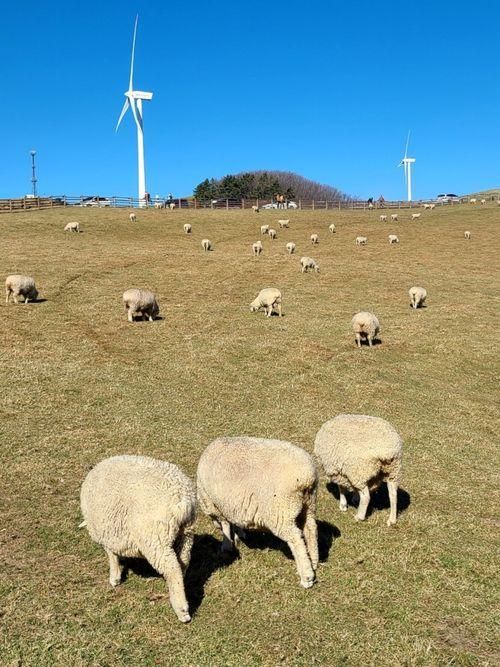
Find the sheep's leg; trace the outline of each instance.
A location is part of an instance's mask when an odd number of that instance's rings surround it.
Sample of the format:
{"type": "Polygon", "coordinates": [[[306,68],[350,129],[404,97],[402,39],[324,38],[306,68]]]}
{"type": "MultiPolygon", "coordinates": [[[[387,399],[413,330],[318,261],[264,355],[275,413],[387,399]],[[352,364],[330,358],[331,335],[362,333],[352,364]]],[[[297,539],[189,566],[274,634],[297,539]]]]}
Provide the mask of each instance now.
{"type": "Polygon", "coordinates": [[[186,529],[183,533],[179,540],[176,551],[183,572],[185,572],[189,565],[191,554],[192,547],[194,539],[194,535],[190,529],[186,529]]]}
{"type": "Polygon", "coordinates": [[[282,305],[283,304],[279,303],[277,304],[279,317],[282,317],[282,305]]]}
{"type": "Polygon", "coordinates": [[[301,584],[305,589],[310,588],[314,584],[315,576],[314,572],[304,539],[303,535],[299,528],[295,524],[283,526],[277,536],[287,542],[295,561],[301,584]]]}
{"type": "Polygon", "coordinates": [[[148,561],[166,580],[171,605],[179,620],[183,622],[189,622],[191,619],[189,612],[189,608],[185,593],[183,576],[181,566],[172,545],[167,546],[170,540],[170,537],[165,528],[164,532],[156,523],[156,528],[158,532],[155,541],[148,540],[146,544],[141,545],[141,552],[148,561]]]}
{"type": "Polygon", "coordinates": [[[356,343],[358,348],[361,348],[361,335],[358,333],[355,334],[356,339],[356,343]]]}
{"type": "Polygon", "coordinates": [[[14,292],[13,294],[13,299],[15,304],[18,304],[19,303],[18,294],[17,296],[14,292]]]}
{"type": "Polygon", "coordinates": [[[396,482],[391,480],[387,480],[387,484],[389,496],[390,504],[390,511],[389,518],[387,521],[387,525],[390,526],[395,525],[397,520],[397,492],[398,486],[396,482]]]}
{"type": "Polygon", "coordinates": [[[366,486],[359,490],[359,503],[357,512],[355,517],[356,521],[361,521],[365,520],[366,516],[367,509],[370,501],[370,492],[368,486],[366,486]]]}
{"type": "Polygon", "coordinates": [[[27,304],[29,300],[29,297],[25,296],[24,300],[24,304],[27,304]]]}
{"type": "Polygon", "coordinates": [[[344,512],[348,510],[348,505],[346,496],[347,488],[343,486],[339,484],[338,483],[339,499],[340,503],[339,504],[340,510],[344,512]]]}
{"type": "Polygon", "coordinates": [[[12,291],[8,288],[6,288],[6,301],[5,299],[6,305],[9,301],[9,299],[11,292],[12,291]]]}
{"type": "Polygon", "coordinates": [[[371,336],[368,336],[367,338],[370,349],[372,346],[372,340],[373,340],[371,336]]]}
{"type": "Polygon", "coordinates": [[[237,526],[233,526],[234,542],[234,543],[236,547],[238,546],[240,542],[244,541],[246,539],[246,535],[245,530],[237,526]]]}
{"type": "Polygon", "coordinates": [[[223,534],[223,540],[221,548],[221,552],[230,552],[234,550],[234,545],[231,533],[231,526],[229,522],[221,518],[220,523],[223,534]]]}
{"type": "Polygon", "coordinates": [[[110,569],[109,578],[110,584],[114,587],[118,586],[121,582],[122,577],[123,567],[120,563],[118,556],[115,553],[108,549],[105,550],[108,556],[110,569]]]}
{"type": "Polygon", "coordinates": [[[307,514],[303,532],[307,550],[312,564],[313,570],[316,570],[319,562],[318,539],[317,523],[313,513],[309,508],[307,514]]]}

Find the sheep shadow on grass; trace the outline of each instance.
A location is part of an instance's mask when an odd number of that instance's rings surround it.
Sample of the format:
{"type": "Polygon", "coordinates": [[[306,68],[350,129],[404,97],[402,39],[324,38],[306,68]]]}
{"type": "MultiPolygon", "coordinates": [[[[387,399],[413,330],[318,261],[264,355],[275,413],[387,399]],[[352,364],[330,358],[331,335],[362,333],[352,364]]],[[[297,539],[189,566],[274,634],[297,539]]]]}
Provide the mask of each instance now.
{"type": "MultiPolygon", "coordinates": [[[[390,508],[390,504],[387,486],[384,482],[380,487],[372,493],[366,516],[368,518],[374,511],[387,510],[390,508]]],[[[411,502],[410,494],[405,490],[399,487],[397,493],[397,508],[398,516],[405,512],[411,502]]],[[[359,501],[359,496],[355,491],[346,495],[348,506],[357,508],[359,501]]],[[[330,482],[325,485],[330,494],[332,494],[337,502],[339,501],[339,493],[337,484],[330,482]]]]}

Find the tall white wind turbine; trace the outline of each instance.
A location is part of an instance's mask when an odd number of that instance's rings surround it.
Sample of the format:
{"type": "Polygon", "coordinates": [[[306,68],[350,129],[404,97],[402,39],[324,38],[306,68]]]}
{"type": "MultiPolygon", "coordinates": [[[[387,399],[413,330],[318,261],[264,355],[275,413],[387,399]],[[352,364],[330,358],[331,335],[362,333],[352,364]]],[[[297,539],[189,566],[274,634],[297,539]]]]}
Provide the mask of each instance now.
{"type": "Polygon", "coordinates": [[[138,21],[138,14],[135,21],[133,37],[131,61],[129,87],[125,94],[126,99],[117,123],[115,131],[117,131],[120,124],[125,114],[130,106],[137,128],[138,162],[138,188],[139,204],[142,208],[147,205],[146,196],[145,162],[144,155],[143,117],[142,104],[142,100],[151,100],[154,93],[135,90],[133,88],[133,75],[136,37],[138,21]]]}
{"type": "Polygon", "coordinates": [[[417,160],[414,158],[408,158],[408,149],[410,134],[410,130],[408,133],[404,156],[398,165],[398,167],[404,166],[405,183],[407,184],[407,198],[409,202],[412,201],[412,183],[411,179],[412,175],[411,171],[412,165],[417,160]]]}

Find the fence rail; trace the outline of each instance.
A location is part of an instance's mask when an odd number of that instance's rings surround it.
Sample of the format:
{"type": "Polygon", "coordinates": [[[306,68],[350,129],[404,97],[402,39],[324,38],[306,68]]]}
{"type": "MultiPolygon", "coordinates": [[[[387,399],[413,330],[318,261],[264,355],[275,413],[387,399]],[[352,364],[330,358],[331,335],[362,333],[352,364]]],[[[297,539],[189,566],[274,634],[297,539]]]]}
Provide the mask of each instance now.
{"type": "MultiPolygon", "coordinates": [[[[206,201],[201,201],[191,198],[160,199],[156,198],[149,201],[146,206],[152,208],[211,209],[225,210],[248,209],[256,207],[260,210],[281,210],[285,208],[301,210],[343,210],[396,209],[417,208],[433,201],[437,206],[446,206],[467,203],[472,198],[468,197],[460,197],[457,201],[437,202],[432,200],[375,202],[371,204],[366,201],[356,200],[297,200],[280,206],[271,200],[267,199],[222,199],[206,201]]],[[[130,208],[145,207],[146,203],[142,200],[132,197],[100,197],[70,196],[63,195],[58,196],[30,198],[0,199],[0,212],[13,212],[75,206],[80,207],[103,208],[130,208]]],[[[484,198],[487,201],[500,201],[500,196],[490,195],[484,198]]]]}

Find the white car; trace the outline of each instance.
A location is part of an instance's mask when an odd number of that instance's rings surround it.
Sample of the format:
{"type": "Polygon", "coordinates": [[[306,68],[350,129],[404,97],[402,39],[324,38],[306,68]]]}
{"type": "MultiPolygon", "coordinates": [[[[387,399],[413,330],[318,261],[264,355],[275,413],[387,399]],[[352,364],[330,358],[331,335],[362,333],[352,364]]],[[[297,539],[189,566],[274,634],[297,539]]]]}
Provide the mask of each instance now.
{"type": "Polygon", "coordinates": [[[95,197],[87,197],[81,200],[80,206],[85,207],[111,207],[111,202],[108,198],[93,196],[95,197]]]}
{"type": "Polygon", "coordinates": [[[439,194],[436,198],[435,202],[442,203],[456,202],[460,201],[460,198],[455,194],[439,194]]]}
{"type": "Polygon", "coordinates": [[[290,209],[298,209],[298,205],[293,201],[289,201],[291,202],[288,202],[287,207],[290,209]]]}
{"type": "Polygon", "coordinates": [[[269,203],[264,205],[260,208],[267,210],[273,209],[277,209],[278,208],[278,204],[276,203],[269,203]]]}

